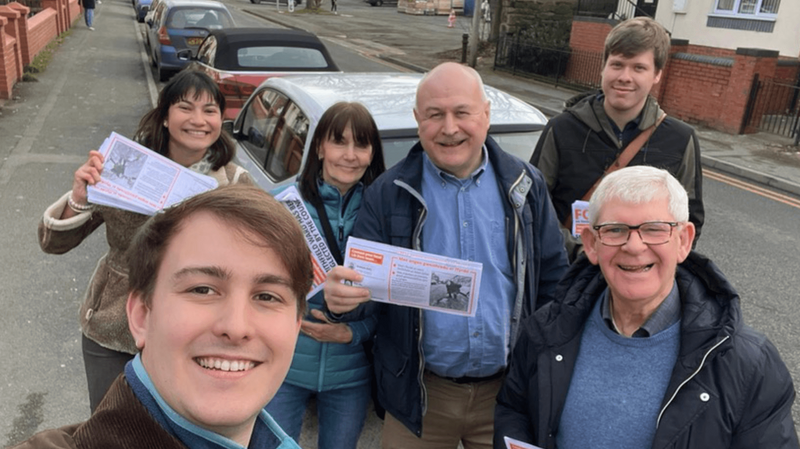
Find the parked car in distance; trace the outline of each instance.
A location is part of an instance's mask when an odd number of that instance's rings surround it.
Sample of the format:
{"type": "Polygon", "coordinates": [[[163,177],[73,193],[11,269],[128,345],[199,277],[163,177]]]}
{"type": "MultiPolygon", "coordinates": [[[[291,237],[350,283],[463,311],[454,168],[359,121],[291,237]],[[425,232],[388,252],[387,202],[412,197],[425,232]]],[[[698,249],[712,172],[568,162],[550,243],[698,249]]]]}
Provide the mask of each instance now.
{"type": "MultiPolygon", "coordinates": [[[[251,3],[256,4],[267,3],[274,4],[276,0],[250,0],[251,3]]],[[[302,3],[302,0],[294,0],[294,5],[296,6],[302,3]]],[[[280,4],[287,4],[288,6],[288,0],[280,0],[280,4]]]]}
{"type": "Polygon", "coordinates": [[[146,14],[149,12],[152,0],[134,0],[134,7],[136,14],[137,20],[139,23],[143,23],[145,19],[146,14]]]}
{"type": "Polygon", "coordinates": [[[191,59],[189,50],[179,52],[178,58],[194,60],[193,66],[207,73],[216,81],[226,98],[225,118],[234,119],[245,102],[259,85],[267,78],[305,72],[339,72],[340,70],[333,60],[326,47],[316,35],[302,30],[267,28],[229,28],[212,31],[201,44],[195,57],[191,59]]]}
{"type": "Polygon", "coordinates": [[[152,0],[152,2],[150,5],[149,9],[146,14],[144,20],[145,23],[152,21],[155,11],[157,7],[161,2],[161,0],[152,0]]]}
{"type": "Polygon", "coordinates": [[[220,2],[209,0],[162,0],[157,6],[151,22],[148,22],[146,43],[149,47],[148,51],[151,62],[157,70],[159,80],[164,81],[187,65],[190,61],[178,59],[177,53],[182,50],[190,50],[193,54],[211,30],[235,27],[235,23],[228,9],[220,2]]]}
{"type": "Polygon", "coordinates": [[[398,2],[396,1],[398,0],[363,0],[368,3],[372,6],[381,6],[385,4],[394,5],[396,6],[398,2]]]}
{"type": "MultiPolygon", "coordinates": [[[[258,185],[267,191],[294,182],[306,160],[312,135],[323,112],[337,101],[357,101],[363,103],[373,115],[381,135],[386,166],[390,167],[405,157],[417,139],[417,124],[413,117],[416,89],[422,75],[402,73],[319,73],[268,78],[249,98],[234,122],[226,121],[224,125],[232,134],[237,144],[236,158],[238,163],[248,170],[258,185]]],[[[541,112],[532,106],[500,90],[485,85],[486,96],[491,102],[491,124],[489,133],[505,151],[528,162],[547,119],[541,112]]]]}

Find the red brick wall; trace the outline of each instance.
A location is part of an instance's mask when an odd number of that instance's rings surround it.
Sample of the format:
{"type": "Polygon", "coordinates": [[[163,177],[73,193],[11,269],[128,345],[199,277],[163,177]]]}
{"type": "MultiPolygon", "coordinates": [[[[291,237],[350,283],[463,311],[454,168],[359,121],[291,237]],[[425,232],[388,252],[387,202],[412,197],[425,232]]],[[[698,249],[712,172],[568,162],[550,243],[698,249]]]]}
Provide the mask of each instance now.
{"type": "Polygon", "coordinates": [[[725,99],[724,95],[730,82],[731,68],[679,59],[671,59],[662,77],[661,84],[665,84],[661,95],[660,106],[671,115],[688,122],[699,123],[718,129],[723,126],[723,121],[725,99]]]}
{"type": "Polygon", "coordinates": [[[35,56],[52,40],[58,36],[56,11],[52,9],[48,8],[35,15],[34,17],[28,20],[28,33],[30,58],[31,62],[35,56]]]}
{"type": "Polygon", "coordinates": [[[17,45],[17,41],[6,33],[4,29],[8,22],[6,18],[0,17],[0,98],[7,99],[11,99],[13,87],[18,79],[17,74],[18,70],[17,63],[17,56],[14,50],[17,45]]]}
{"type": "Polygon", "coordinates": [[[575,17],[572,24],[570,39],[570,47],[572,51],[572,55],[568,63],[564,78],[568,81],[583,85],[600,86],[600,73],[602,69],[602,56],[605,39],[613,26],[609,21],[598,19],[575,17]]]}

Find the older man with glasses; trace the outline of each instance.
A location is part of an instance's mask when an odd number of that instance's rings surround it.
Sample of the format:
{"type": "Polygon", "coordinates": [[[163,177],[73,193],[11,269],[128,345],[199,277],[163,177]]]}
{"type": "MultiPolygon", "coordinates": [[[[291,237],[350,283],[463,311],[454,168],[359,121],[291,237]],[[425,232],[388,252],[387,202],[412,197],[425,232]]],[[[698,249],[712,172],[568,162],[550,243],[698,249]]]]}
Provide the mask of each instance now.
{"type": "Polygon", "coordinates": [[[795,395],[792,380],[775,347],[762,335],[743,323],[737,292],[711,260],[691,251],[695,230],[690,220],[686,189],[665,170],[635,165],[608,175],[593,194],[589,209],[590,226],[581,233],[586,250],[563,278],[556,300],[535,312],[523,325],[495,411],[495,449],[505,448],[504,436],[548,448],[723,448],[774,449],[799,447],[791,410],[795,395]]]}

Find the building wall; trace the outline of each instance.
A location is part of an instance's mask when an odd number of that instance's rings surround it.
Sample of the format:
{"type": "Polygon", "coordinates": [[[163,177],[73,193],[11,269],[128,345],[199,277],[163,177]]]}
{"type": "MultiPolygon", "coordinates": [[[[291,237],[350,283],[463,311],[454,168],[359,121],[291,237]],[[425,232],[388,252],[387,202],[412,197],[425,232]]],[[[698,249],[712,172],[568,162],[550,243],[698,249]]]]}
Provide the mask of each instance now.
{"type": "Polygon", "coordinates": [[[690,40],[691,44],[733,50],[741,47],[777,50],[781,56],[790,57],[800,57],[800,27],[797,22],[800,17],[800,0],[782,0],[772,32],[763,32],[707,27],[706,25],[709,14],[713,12],[715,0],[685,0],[683,11],[674,10],[674,0],[659,1],[658,9],[655,19],[671,32],[673,38],[690,40]]]}

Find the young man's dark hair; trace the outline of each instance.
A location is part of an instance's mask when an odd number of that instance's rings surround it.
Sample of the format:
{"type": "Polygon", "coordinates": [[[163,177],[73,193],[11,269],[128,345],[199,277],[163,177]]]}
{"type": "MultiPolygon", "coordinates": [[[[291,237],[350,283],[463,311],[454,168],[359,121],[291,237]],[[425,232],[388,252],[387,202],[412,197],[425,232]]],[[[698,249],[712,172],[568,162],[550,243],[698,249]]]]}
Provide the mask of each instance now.
{"type": "Polygon", "coordinates": [[[605,41],[603,59],[604,65],[611,54],[620,54],[629,58],[650,50],[654,51],[654,60],[657,71],[663,70],[667,61],[670,45],[670,38],[665,28],[653,19],[645,17],[637,17],[625,21],[612,29],[605,41]]]}

